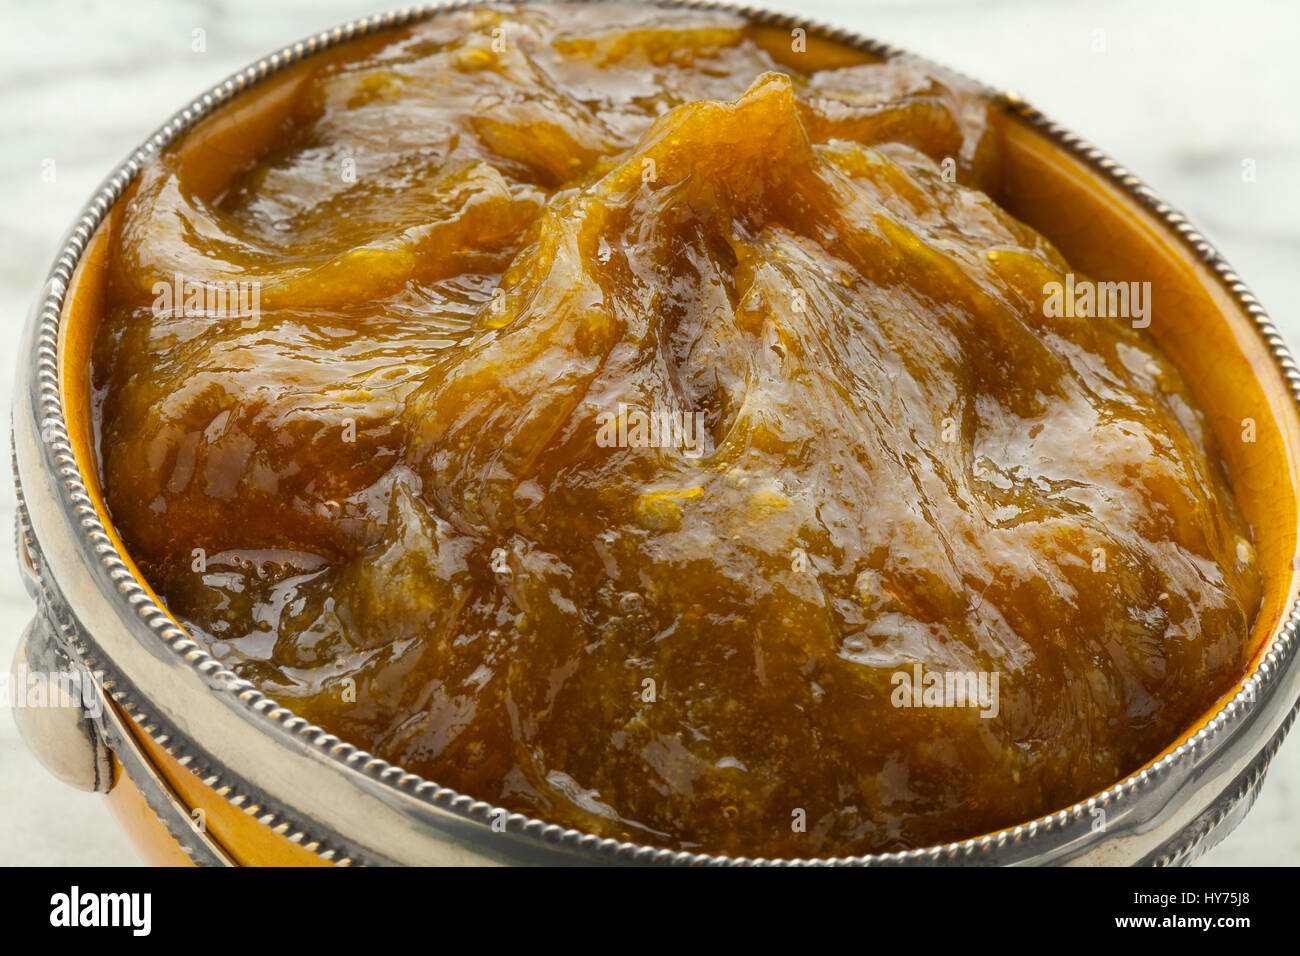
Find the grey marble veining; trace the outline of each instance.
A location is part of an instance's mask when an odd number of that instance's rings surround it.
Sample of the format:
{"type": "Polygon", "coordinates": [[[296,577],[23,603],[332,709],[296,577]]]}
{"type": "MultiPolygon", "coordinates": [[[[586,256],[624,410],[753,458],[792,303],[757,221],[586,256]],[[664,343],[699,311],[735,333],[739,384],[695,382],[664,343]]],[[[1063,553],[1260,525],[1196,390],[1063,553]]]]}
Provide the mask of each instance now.
{"type": "MultiPolygon", "coordinates": [[[[1004,0],[885,2],[866,0],[790,0],[771,5],[835,22],[936,59],[995,86],[1012,89],[1130,166],[1198,224],[1251,284],[1293,346],[1300,345],[1300,162],[1300,63],[1293,46],[1300,33],[1300,5],[1282,0],[1239,0],[1233,3],[1004,0]],[[1254,163],[1254,182],[1241,176],[1246,159],[1254,163]]],[[[10,395],[18,330],[66,229],[103,176],[162,120],[195,94],[272,48],[340,21],[386,7],[347,0],[244,0],[100,2],[2,0],[0,7],[0,389],[10,395]]],[[[124,864],[136,858],[100,799],[68,790],[48,777],[24,749],[7,710],[0,718],[0,864],[124,864]]],[[[1300,735],[1293,735],[1276,758],[1257,806],[1238,831],[1205,858],[1208,863],[1300,864],[1300,824],[1293,812],[1300,794],[1300,735]]],[[[30,611],[9,547],[0,548],[0,661],[8,662],[30,611]]],[[[0,482],[0,523],[11,527],[14,503],[8,482],[0,482]]]]}

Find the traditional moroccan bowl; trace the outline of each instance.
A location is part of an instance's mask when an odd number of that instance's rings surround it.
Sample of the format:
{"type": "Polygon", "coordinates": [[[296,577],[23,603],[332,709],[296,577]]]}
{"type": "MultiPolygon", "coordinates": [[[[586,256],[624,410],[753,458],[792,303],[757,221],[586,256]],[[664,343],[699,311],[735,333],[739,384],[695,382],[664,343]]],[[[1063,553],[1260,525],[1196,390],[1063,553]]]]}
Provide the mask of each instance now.
{"type": "MultiPolygon", "coordinates": [[[[1300,373],[1276,329],[1237,275],[1191,224],[1121,166],[1011,95],[987,91],[1005,140],[1003,207],[1047,236],[1075,267],[1102,281],[1137,275],[1149,279],[1167,317],[1149,330],[1191,385],[1222,447],[1235,493],[1255,535],[1264,588],[1246,676],[1153,761],[1105,791],[1039,819],[965,841],[900,853],[839,860],[789,861],[713,857],[604,839],[498,809],[405,772],[309,724],[222,668],[168,615],[121,545],[104,507],[95,457],[87,361],[105,294],[106,226],[143,166],[165,149],[226,151],[232,172],[285,113],[306,61],[324,49],[466,5],[450,3],[357,20],[283,48],[217,85],[169,119],[106,180],[71,229],[28,323],[21,349],[13,417],[14,462],[19,492],[18,550],[37,612],[20,646],[16,669],[71,674],[89,694],[63,707],[24,707],[15,712],[29,745],[58,778],[102,794],[149,861],[212,864],[367,864],[570,863],[1164,864],[1189,862],[1232,830],[1250,808],[1271,759],[1295,717],[1300,685],[1297,606],[1300,485],[1300,373]]],[[[745,6],[685,4],[735,12],[770,31],[806,30],[808,44],[858,57],[904,55],[884,44],[812,22],[745,6]]]]}

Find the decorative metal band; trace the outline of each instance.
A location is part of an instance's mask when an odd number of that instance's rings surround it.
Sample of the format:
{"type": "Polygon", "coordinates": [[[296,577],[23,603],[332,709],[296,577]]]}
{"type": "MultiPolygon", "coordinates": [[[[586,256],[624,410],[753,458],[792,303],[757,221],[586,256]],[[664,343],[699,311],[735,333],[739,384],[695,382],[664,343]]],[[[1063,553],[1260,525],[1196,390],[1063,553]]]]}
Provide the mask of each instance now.
{"type": "Polygon", "coordinates": [[[1278,731],[1252,763],[1238,778],[1238,784],[1229,797],[1220,805],[1210,808],[1187,830],[1186,835],[1151,861],[1154,866],[1186,865],[1211,848],[1210,838],[1224,821],[1235,814],[1244,815],[1254,803],[1258,796],[1269,765],[1296,719],[1297,710],[1293,709],[1278,731]]]}
{"type": "MultiPolygon", "coordinates": [[[[82,534],[100,565],[94,569],[115,587],[124,612],[133,612],[180,661],[228,690],[231,704],[247,710],[255,720],[295,736],[329,759],[436,807],[484,824],[503,822],[507,831],[611,861],[670,865],[897,865],[975,861],[983,855],[1085,822],[1099,808],[1121,808],[1138,794],[1157,785],[1178,762],[1192,759],[1244,717],[1296,649],[1300,603],[1293,607],[1248,682],[1205,726],[1160,760],[1089,799],[1039,819],[976,838],[902,852],[835,858],[774,860],[676,851],[601,837],[513,813],[433,783],[343,741],[292,713],[222,666],[177,625],[136,580],[111,541],[88,494],[70,444],[59,389],[57,341],[64,300],[73,273],[91,237],[142,169],[198,122],[241,93],[290,65],[351,40],[456,11],[491,5],[478,0],[459,0],[418,6],[354,20],[285,47],[240,70],[170,117],[105,180],[74,224],[49,274],[47,295],[38,307],[34,356],[38,424],[51,464],[82,534]]],[[[62,630],[75,652],[124,712],[156,743],[212,789],[267,827],[328,860],[343,864],[389,864],[343,834],[320,832],[320,824],[301,820],[269,794],[261,792],[178,733],[165,718],[147,713],[148,699],[99,655],[92,636],[72,619],[62,630]]],[[[1185,218],[1124,167],[1012,95],[964,78],[1129,194],[1160,219],[1212,271],[1251,319],[1300,408],[1300,369],[1259,302],[1203,235],[1185,218]]],[[[732,13],[757,24],[794,29],[880,57],[907,58],[954,77],[961,74],[891,46],[815,20],[717,0],[643,0],[656,6],[732,13]]],[[[1250,783],[1217,810],[1217,820],[1156,862],[1187,862],[1213,830],[1253,790],[1300,706],[1296,704],[1270,745],[1250,763],[1250,783]]],[[[20,498],[20,529],[39,568],[41,560],[20,498]]],[[[44,580],[48,612],[58,613],[61,600],[55,582],[44,580]]]]}

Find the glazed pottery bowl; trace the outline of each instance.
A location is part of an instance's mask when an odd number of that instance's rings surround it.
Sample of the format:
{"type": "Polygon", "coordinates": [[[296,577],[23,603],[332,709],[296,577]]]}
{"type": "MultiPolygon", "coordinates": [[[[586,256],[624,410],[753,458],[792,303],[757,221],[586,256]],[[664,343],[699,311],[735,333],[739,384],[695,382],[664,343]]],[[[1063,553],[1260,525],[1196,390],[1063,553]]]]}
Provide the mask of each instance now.
{"type": "MultiPolygon", "coordinates": [[[[18,548],[37,612],[20,649],[16,667],[76,675],[86,699],[17,712],[22,734],[54,774],[77,787],[102,792],[149,861],[214,864],[431,864],[552,862],[978,864],[1163,864],[1188,862],[1231,830],[1251,806],[1269,762],[1295,716],[1300,677],[1297,647],[1297,553],[1300,507],[1300,374],[1273,324],[1233,270],[1188,222],[1125,169],[1014,97],[987,90],[1003,145],[999,204],[1049,238],[1075,267],[1104,282],[1143,276],[1167,316],[1150,329],[1207,412],[1244,514],[1254,530],[1265,593],[1251,636],[1249,671],[1158,757],[1105,791],[1039,819],[961,842],[851,860],[788,861],[714,857],[605,839],[508,812],[403,771],[309,724],[224,669],[169,616],[125,552],[104,507],[94,444],[88,354],[105,302],[107,228],[143,167],[165,150],[222,150],[234,171],[249,160],[284,117],[309,60],[326,49],[465,5],[424,7],[355,21],[276,51],[219,84],[169,119],[111,174],[71,228],[25,329],[13,416],[14,460],[20,500],[18,548]]],[[[881,43],[805,20],[747,7],[698,4],[739,14],[767,31],[806,30],[807,42],[854,60],[906,55],[881,43]]]]}

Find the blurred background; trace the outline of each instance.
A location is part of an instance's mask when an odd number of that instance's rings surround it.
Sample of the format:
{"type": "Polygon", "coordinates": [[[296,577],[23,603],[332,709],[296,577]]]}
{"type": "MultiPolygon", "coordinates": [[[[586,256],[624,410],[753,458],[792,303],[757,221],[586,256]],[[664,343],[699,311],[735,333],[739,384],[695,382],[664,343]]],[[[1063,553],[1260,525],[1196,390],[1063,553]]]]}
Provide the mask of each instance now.
{"type": "MultiPolygon", "coordinates": [[[[786,0],[764,5],[834,23],[932,58],[996,87],[1014,91],[1118,159],[1196,222],[1253,288],[1295,350],[1300,344],[1300,69],[1300,5],[1287,0],[1218,2],[1187,0],[786,0]],[[1244,164],[1254,168],[1253,182],[1243,177],[1244,164]]],[[[103,177],[161,122],[195,95],[270,50],[347,19],[390,8],[360,0],[42,0],[0,0],[0,279],[0,395],[10,399],[19,331],[66,230],[103,177]]],[[[138,862],[101,800],[60,785],[26,752],[7,709],[0,713],[0,864],[124,865],[138,862]]],[[[1259,802],[1240,828],[1202,860],[1203,864],[1300,865],[1300,732],[1295,732],[1275,758],[1259,802]]],[[[9,546],[0,547],[0,666],[7,666],[31,610],[9,546]]],[[[11,483],[0,480],[0,525],[12,528],[14,501],[11,483]]]]}

